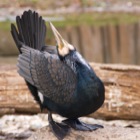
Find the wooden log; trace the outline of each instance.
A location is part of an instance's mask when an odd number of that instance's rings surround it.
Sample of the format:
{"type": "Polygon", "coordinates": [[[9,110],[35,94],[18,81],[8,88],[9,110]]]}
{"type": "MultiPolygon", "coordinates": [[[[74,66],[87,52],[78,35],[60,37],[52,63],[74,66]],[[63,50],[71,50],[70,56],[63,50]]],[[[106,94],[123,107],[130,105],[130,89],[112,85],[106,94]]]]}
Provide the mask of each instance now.
{"type": "Polygon", "coordinates": [[[101,116],[103,119],[105,116],[105,119],[125,119],[140,120],[140,109],[139,111],[140,103],[140,68],[139,66],[123,65],[99,65],[91,63],[91,64],[95,70],[97,75],[103,80],[105,86],[106,92],[106,98],[103,107],[100,109],[95,113],[90,115],[90,116],[97,117],[101,116]]]}
{"type": "MultiPolygon", "coordinates": [[[[91,117],[107,119],[125,119],[140,120],[140,109],[139,111],[140,103],[140,66],[118,65],[110,65],[100,64],[90,63],[91,65],[94,69],[96,73],[103,81],[105,86],[106,92],[106,99],[103,106],[96,112],[90,115],[91,117]]],[[[20,77],[16,71],[17,71],[15,66],[9,66],[11,65],[7,66],[0,66],[0,115],[6,114],[9,113],[31,113],[29,114],[41,112],[40,111],[39,107],[36,103],[33,99],[33,98],[30,94],[24,81],[22,77],[20,77]]]]}
{"type": "Polygon", "coordinates": [[[28,89],[22,77],[21,78],[18,74],[15,66],[0,66],[0,115],[1,115],[9,113],[36,113],[40,111],[39,107],[33,99],[33,98],[30,94],[28,89]]]}

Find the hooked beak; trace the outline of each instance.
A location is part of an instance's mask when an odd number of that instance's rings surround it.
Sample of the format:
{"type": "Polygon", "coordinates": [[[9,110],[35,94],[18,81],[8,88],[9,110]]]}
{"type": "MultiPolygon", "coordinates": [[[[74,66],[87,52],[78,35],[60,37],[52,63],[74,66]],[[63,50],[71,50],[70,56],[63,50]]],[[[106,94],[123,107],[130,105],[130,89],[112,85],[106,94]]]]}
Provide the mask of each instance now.
{"type": "Polygon", "coordinates": [[[67,41],[64,40],[60,34],[56,29],[52,23],[50,21],[50,26],[52,30],[56,40],[58,47],[58,49],[62,50],[63,48],[67,46],[68,42],[67,44],[67,41]]]}

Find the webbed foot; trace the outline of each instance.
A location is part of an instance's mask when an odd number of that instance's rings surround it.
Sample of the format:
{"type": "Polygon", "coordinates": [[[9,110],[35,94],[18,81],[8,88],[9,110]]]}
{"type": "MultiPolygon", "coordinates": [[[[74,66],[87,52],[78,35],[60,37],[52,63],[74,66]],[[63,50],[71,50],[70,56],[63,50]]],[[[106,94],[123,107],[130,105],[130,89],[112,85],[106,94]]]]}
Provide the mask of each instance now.
{"type": "Polygon", "coordinates": [[[91,131],[95,130],[99,128],[103,128],[103,126],[102,125],[94,124],[87,124],[82,122],[77,119],[69,119],[61,121],[66,124],[72,128],[77,130],[86,131],[91,131]]]}
{"type": "Polygon", "coordinates": [[[58,123],[54,121],[53,120],[51,115],[50,112],[48,117],[49,123],[49,125],[53,133],[57,138],[59,140],[63,140],[66,135],[69,134],[70,130],[70,127],[67,125],[63,123],[58,123]]]}

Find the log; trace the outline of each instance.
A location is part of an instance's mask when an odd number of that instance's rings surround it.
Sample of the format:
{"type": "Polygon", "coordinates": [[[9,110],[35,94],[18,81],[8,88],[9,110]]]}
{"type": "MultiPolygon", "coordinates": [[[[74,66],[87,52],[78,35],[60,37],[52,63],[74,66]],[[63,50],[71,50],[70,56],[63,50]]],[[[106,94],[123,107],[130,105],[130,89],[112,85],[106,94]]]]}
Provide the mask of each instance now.
{"type": "MultiPolygon", "coordinates": [[[[136,140],[140,139],[140,132],[139,134],[140,129],[138,128],[125,128],[118,126],[114,126],[104,125],[104,127],[103,129],[99,129],[95,131],[91,132],[89,132],[83,131],[85,132],[80,131],[76,131],[72,129],[69,134],[63,139],[66,140],[110,140],[108,139],[115,140],[136,140]]],[[[47,140],[45,139],[52,140],[57,140],[57,139],[52,132],[49,127],[44,127],[39,130],[38,130],[30,137],[26,140],[47,140]]]]}
{"type": "Polygon", "coordinates": [[[19,75],[17,72],[16,66],[10,65],[6,65],[8,66],[0,66],[0,115],[6,114],[21,113],[31,113],[29,114],[40,112],[39,106],[36,103],[30,93],[27,87],[23,78],[19,76],[19,75]]]}
{"type": "MultiPolygon", "coordinates": [[[[140,66],[122,65],[104,64],[100,64],[90,63],[91,65],[94,69],[96,73],[103,81],[105,86],[106,94],[106,98],[104,104],[98,111],[94,113],[89,115],[91,117],[105,119],[113,119],[140,120],[140,109],[139,111],[140,103],[140,66]]],[[[40,111],[39,107],[30,94],[28,89],[22,77],[19,76],[16,69],[16,66],[11,65],[7,65],[5,66],[0,66],[0,115],[2,115],[10,113],[22,113],[28,114],[26,113],[32,114],[40,112],[40,111]]]]}

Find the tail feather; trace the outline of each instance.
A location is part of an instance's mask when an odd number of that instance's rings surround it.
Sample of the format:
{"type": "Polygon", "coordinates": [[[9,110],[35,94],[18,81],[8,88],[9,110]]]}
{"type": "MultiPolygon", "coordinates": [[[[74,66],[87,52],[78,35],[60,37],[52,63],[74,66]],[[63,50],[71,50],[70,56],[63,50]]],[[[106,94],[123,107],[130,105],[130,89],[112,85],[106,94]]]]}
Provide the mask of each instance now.
{"type": "Polygon", "coordinates": [[[21,53],[20,47],[21,47],[18,33],[16,28],[14,24],[11,24],[11,33],[15,42],[16,45],[20,53],[21,53]]]}
{"type": "MultiPolygon", "coordinates": [[[[17,29],[16,26],[13,24],[11,24],[11,33],[15,42],[16,45],[19,50],[20,53],[22,53],[21,48],[23,46],[27,46],[35,49],[40,50],[45,46],[46,28],[45,22],[42,18],[42,17],[37,14],[39,13],[33,12],[30,9],[29,11],[25,11],[21,17],[19,16],[16,17],[16,19],[17,29]]],[[[34,98],[39,104],[41,109],[43,108],[42,103],[38,95],[38,89],[34,86],[33,85],[31,78],[23,71],[22,73],[27,77],[30,82],[30,83],[25,80],[28,87],[32,94],[34,98]]],[[[25,60],[25,64],[27,60],[25,55],[24,58],[21,58],[25,60]]],[[[25,51],[27,51],[26,49],[25,51]]],[[[26,69],[25,67],[24,69],[26,69]]]]}
{"type": "Polygon", "coordinates": [[[21,49],[21,42],[27,46],[28,46],[35,49],[41,50],[41,48],[45,45],[46,29],[45,21],[43,20],[41,16],[37,15],[39,14],[35,12],[32,12],[30,9],[29,11],[25,11],[21,17],[17,16],[16,19],[16,20],[18,31],[17,30],[14,24],[11,24],[11,33],[16,44],[20,52],[21,52],[20,47],[21,49]]]}

